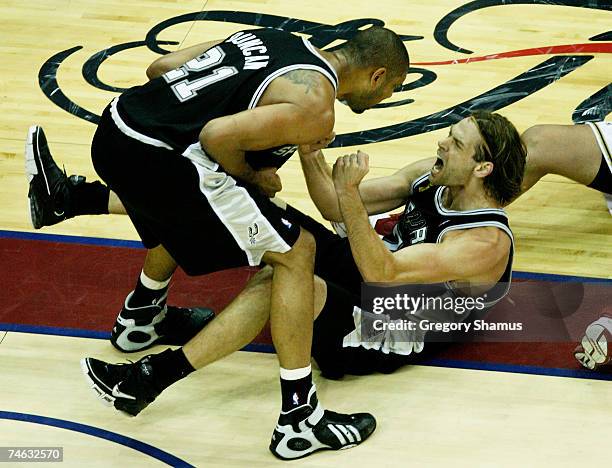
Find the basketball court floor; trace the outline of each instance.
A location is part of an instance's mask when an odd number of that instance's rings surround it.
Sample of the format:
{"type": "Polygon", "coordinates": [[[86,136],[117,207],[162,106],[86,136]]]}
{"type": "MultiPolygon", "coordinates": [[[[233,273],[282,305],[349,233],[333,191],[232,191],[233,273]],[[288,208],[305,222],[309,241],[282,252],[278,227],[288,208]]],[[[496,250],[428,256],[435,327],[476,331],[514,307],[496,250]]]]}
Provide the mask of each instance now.
{"type": "MultiPolygon", "coordinates": [[[[136,247],[137,236],[126,216],[80,217],[35,232],[29,221],[23,155],[24,139],[29,125],[43,125],[56,160],[70,173],[97,179],[89,158],[89,145],[101,110],[120,90],[146,81],[145,69],[159,54],[254,27],[277,27],[305,35],[320,49],[338,45],[352,30],[381,23],[404,36],[413,67],[401,92],[361,116],[337,103],[336,146],[325,151],[329,161],[358,148],[370,154],[371,176],[388,174],[412,161],[434,155],[436,143],[468,108],[498,110],[523,131],[534,124],[609,120],[612,103],[612,7],[609,1],[469,0],[310,2],[270,0],[186,1],[4,0],[0,1],[0,278],[5,287],[0,287],[0,342],[0,447],[63,447],[64,466],[281,466],[266,449],[280,406],[277,359],[264,344],[235,354],[174,385],[137,418],[129,418],[98,403],[82,377],[78,360],[87,355],[118,362],[127,358],[109,345],[106,322],[95,322],[102,309],[112,321],[138,273],[144,251],[136,247]]],[[[528,344],[507,352],[502,363],[492,364],[486,354],[473,355],[470,361],[447,359],[402,369],[396,373],[330,381],[315,375],[321,400],[336,411],[368,411],[376,415],[380,427],[365,444],[349,451],[321,453],[291,464],[297,466],[497,466],[552,466],[605,465],[612,428],[612,389],[609,376],[581,371],[571,358],[572,342],[543,348],[528,344]]],[[[516,279],[612,284],[612,219],[601,194],[557,176],[548,176],[507,209],[516,240],[516,279]]],[[[220,285],[244,283],[244,273],[237,272],[207,285],[179,277],[175,299],[217,306],[227,299],[210,299],[220,285]]],[[[282,167],[283,199],[321,220],[308,196],[296,158],[282,167]]]]}

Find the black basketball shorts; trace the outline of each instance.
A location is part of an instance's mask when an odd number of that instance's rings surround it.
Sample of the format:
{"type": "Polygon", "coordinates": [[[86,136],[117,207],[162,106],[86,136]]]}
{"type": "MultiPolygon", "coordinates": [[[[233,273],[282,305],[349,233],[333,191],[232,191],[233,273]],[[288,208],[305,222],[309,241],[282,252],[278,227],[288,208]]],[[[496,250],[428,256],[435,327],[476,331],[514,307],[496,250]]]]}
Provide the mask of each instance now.
{"type": "Polygon", "coordinates": [[[203,152],[199,144],[194,144],[182,154],[160,141],[139,133],[128,126],[117,110],[115,101],[104,110],[92,143],[92,161],[98,174],[118,196],[124,205],[145,247],[152,248],[161,244],[188,275],[199,275],[240,266],[259,265],[266,251],[283,253],[289,251],[300,235],[300,226],[287,220],[284,210],[275,205],[254,187],[237,180],[226,173],[203,152]]]}

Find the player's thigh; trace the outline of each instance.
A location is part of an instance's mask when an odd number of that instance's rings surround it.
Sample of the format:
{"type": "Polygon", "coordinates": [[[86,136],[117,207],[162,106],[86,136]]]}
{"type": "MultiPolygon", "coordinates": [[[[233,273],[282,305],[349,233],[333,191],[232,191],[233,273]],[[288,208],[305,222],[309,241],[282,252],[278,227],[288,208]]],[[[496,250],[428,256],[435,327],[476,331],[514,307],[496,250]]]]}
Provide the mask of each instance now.
{"type": "Polygon", "coordinates": [[[591,128],[587,125],[537,125],[530,128],[522,135],[522,139],[527,149],[526,179],[538,178],[546,174],[551,173],[564,176],[587,186],[595,178],[601,162],[601,152],[591,128]]]}
{"type": "MultiPolygon", "coordinates": [[[[306,261],[314,256],[314,239],[299,227],[283,218],[283,211],[271,203],[269,199],[252,188],[233,183],[225,173],[210,174],[202,179],[198,173],[176,192],[166,194],[169,205],[159,216],[161,222],[156,226],[163,244],[189,275],[196,275],[241,266],[257,266],[263,262],[274,265],[279,262],[306,261]],[[210,191],[205,182],[215,177],[224,179],[221,183],[213,183],[210,191]],[[219,186],[224,187],[220,192],[219,186]]],[[[195,172],[194,165],[183,157],[184,173],[195,172]]]]}

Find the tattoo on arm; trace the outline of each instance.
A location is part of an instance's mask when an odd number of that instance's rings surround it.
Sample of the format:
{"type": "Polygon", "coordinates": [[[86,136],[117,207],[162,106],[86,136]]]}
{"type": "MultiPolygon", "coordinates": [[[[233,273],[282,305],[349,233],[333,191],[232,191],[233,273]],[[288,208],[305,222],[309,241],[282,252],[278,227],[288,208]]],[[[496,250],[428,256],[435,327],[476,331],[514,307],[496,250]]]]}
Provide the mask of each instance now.
{"type": "Polygon", "coordinates": [[[287,73],[282,76],[296,84],[300,84],[306,86],[305,94],[308,94],[310,90],[319,87],[318,73],[313,71],[305,70],[295,70],[287,73]]]}

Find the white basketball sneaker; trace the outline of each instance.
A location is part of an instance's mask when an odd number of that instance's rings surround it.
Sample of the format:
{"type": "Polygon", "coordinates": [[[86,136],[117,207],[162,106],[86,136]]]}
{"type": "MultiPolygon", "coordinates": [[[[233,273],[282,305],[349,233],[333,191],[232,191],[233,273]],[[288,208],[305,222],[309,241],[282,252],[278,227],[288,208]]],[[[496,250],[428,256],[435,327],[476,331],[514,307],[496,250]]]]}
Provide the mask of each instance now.
{"type": "Polygon", "coordinates": [[[612,359],[612,316],[606,313],[589,325],[586,329],[585,334],[581,340],[581,344],[574,350],[574,355],[581,365],[590,370],[596,370],[603,366],[608,365],[612,359]]]}

